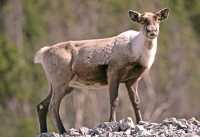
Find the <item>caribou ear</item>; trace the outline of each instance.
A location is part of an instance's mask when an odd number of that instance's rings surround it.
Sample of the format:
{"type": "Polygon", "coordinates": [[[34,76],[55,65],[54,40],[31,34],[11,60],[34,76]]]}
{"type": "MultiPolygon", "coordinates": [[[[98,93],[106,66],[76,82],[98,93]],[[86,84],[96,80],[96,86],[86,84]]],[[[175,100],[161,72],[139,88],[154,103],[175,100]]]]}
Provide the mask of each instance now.
{"type": "Polygon", "coordinates": [[[156,15],[157,15],[159,20],[162,21],[166,19],[167,19],[167,18],[169,14],[169,9],[167,8],[165,8],[161,10],[157,12],[156,11],[156,15]]]}
{"type": "Polygon", "coordinates": [[[141,14],[139,12],[135,11],[129,10],[129,17],[130,17],[132,21],[140,23],[141,19],[141,14]]]}

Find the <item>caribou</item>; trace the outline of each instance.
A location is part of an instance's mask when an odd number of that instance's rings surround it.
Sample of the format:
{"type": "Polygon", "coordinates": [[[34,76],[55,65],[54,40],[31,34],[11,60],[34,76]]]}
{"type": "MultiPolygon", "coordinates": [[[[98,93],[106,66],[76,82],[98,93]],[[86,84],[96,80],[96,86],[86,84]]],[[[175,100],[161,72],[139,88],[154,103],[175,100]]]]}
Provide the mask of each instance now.
{"type": "Polygon", "coordinates": [[[137,123],[142,120],[141,112],[139,107],[140,101],[138,93],[138,83],[146,72],[150,69],[154,61],[157,49],[157,38],[159,34],[159,24],[168,17],[169,9],[166,8],[155,12],[148,12],[140,13],[136,11],[129,10],[129,16],[132,21],[141,24],[141,27],[139,31],[129,30],[112,37],[100,39],[96,39],[75,41],[69,41],[58,43],[54,45],[41,48],[36,54],[34,60],[35,63],[40,63],[42,66],[49,84],[49,94],[42,102],[37,105],[37,109],[40,126],[40,132],[47,132],[47,114],[49,110],[53,115],[54,120],[60,133],[62,134],[66,132],[59,114],[59,108],[62,100],[65,95],[70,93],[75,88],[90,88],[94,89],[107,86],[109,91],[110,101],[110,114],[109,121],[116,121],[116,108],[117,108],[119,99],[118,90],[120,83],[125,84],[130,99],[135,112],[136,121],[137,123]]]}

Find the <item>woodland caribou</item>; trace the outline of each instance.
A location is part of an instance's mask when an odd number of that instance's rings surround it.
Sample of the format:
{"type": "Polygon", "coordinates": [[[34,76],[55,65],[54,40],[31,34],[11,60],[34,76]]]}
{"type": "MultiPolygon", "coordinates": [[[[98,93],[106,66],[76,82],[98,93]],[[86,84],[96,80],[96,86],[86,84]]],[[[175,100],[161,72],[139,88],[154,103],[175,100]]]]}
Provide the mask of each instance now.
{"type": "Polygon", "coordinates": [[[129,16],[132,21],[139,23],[141,27],[140,31],[129,30],[115,36],[109,38],[62,42],[48,47],[43,47],[36,53],[34,61],[41,64],[44,70],[49,83],[49,94],[37,107],[41,132],[47,132],[47,127],[46,118],[49,109],[52,112],[55,122],[60,133],[66,132],[59,114],[59,109],[62,98],[67,94],[68,94],[75,88],[99,88],[103,86],[108,86],[110,95],[110,121],[116,121],[116,108],[118,104],[119,97],[118,96],[118,88],[120,83],[124,83],[126,87],[135,112],[136,120],[138,122],[142,120],[141,113],[139,108],[138,83],[145,71],[149,70],[153,64],[157,48],[157,39],[159,32],[159,26],[160,22],[167,18],[170,10],[166,8],[156,12],[146,12],[142,14],[131,10],[129,12],[129,16]]]}

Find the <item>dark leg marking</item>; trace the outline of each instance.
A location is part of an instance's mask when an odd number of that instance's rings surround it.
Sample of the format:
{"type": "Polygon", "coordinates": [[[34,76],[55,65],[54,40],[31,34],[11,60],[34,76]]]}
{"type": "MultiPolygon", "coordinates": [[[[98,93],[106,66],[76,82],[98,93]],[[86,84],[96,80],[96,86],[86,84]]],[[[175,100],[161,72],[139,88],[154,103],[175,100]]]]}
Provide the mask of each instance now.
{"type": "Polygon", "coordinates": [[[43,133],[48,131],[47,128],[47,115],[49,107],[50,101],[51,101],[52,93],[52,86],[51,84],[49,94],[42,102],[37,105],[37,110],[39,121],[40,129],[40,133],[43,133]]]}

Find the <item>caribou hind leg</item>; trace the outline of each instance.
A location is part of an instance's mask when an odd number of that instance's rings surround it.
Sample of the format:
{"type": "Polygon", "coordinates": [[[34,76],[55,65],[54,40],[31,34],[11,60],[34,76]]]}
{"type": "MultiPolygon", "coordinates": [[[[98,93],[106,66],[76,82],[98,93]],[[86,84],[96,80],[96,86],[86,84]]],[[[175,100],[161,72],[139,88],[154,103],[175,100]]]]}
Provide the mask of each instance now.
{"type": "Polygon", "coordinates": [[[48,131],[47,126],[47,115],[49,107],[49,105],[51,100],[52,94],[52,85],[50,85],[49,94],[42,102],[37,105],[37,110],[39,121],[40,128],[40,132],[43,133],[48,131]]]}
{"type": "Polygon", "coordinates": [[[71,91],[74,89],[70,87],[65,88],[63,87],[58,87],[57,89],[56,87],[54,93],[52,97],[51,106],[50,106],[54,121],[55,122],[59,132],[61,134],[65,133],[66,131],[63,124],[59,113],[60,105],[62,100],[65,95],[71,93],[71,91]]]}

